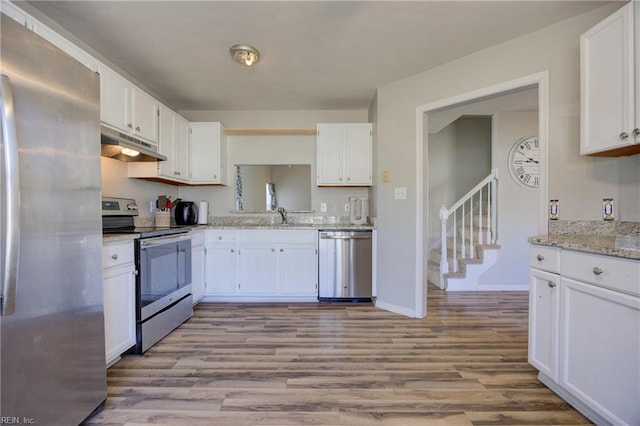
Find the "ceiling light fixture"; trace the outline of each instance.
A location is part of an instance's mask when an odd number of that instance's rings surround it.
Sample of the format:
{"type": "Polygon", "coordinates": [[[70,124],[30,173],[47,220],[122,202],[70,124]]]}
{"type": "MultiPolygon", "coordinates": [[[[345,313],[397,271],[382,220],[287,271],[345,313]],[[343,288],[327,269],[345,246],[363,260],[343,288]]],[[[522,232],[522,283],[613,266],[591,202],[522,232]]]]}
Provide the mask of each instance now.
{"type": "Polygon", "coordinates": [[[230,53],[234,60],[248,66],[251,66],[259,61],[260,54],[258,50],[251,46],[247,45],[242,45],[238,44],[230,47],[230,53]]]}

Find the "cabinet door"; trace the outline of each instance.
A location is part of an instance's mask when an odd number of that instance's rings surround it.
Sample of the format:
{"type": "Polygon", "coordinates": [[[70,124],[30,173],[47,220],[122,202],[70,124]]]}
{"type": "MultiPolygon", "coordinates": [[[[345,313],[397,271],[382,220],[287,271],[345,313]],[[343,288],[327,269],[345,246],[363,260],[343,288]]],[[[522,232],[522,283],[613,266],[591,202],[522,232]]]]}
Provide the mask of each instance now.
{"type": "Polygon", "coordinates": [[[189,180],[189,158],[190,152],[189,145],[189,122],[182,117],[176,114],[175,117],[175,140],[174,163],[175,169],[177,173],[178,179],[185,182],[189,180]]]}
{"type": "Polygon", "coordinates": [[[269,245],[245,243],[240,248],[239,263],[239,278],[240,286],[239,290],[240,294],[275,295],[277,290],[276,248],[269,245]]]}
{"type": "Polygon", "coordinates": [[[220,123],[191,123],[191,159],[190,182],[198,184],[210,184],[221,183],[221,169],[220,164],[221,160],[220,151],[220,136],[221,130],[220,123]]]}
{"type": "Polygon", "coordinates": [[[317,295],[317,263],[316,248],[313,246],[309,246],[289,244],[282,244],[278,250],[278,265],[279,269],[278,290],[278,294],[317,295]]]}
{"type": "Polygon", "coordinates": [[[205,250],[203,245],[193,246],[192,249],[191,263],[192,267],[191,279],[192,289],[192,294],[194,305],[201,300],[205,293],[205,250]]]}
{"type": "Polygon", "coordinates": [[[134,124],[129,120],[130,113],[128,100],[130,88],[130,83],[112,70],[105,66],[100,66],[99,72],[100,74],[101,112],[101,121],[118,129],[124,132],[131,133],[134,124]]]}
{"type": "Polygon", "coordinates": [[[633,1],[614,13],[581,36],[581,154],[592,154],[626,147],[634,142],[633,130],[634,126],[634,54],[633,1]]]}
{"type": "Polygon", "coordinates": [[[372,185],[372,128],[370,124],[365,123],[363,124],[350,124],[345,128],[346,152],[347,159],[346,180],[347,185],[372,185]]]}
{"type": "Polygon", "coordinates": [[[635,144],[640,144],[640,131],[635,131],[635,129],[640,129],[640,4],[637,0],[633,2],[634,14],[634,28],[635,38],[634,42],[635,50],[635,91],[635,119],[634,128],[635,144]]]}
{"type": "Polygon", "coordinates": [[[135,270],[133,264],[106,269],[103,276],[103,285],[106,359],[108,365],[114,361],[124,352],[136,344],[135,315],[135,270]]]}
{"type": "Polygon", "coordinates": [[[171,110],[162,105],[161,104],[159,111],[159,132],[158,147],[159,153],[166,156],[167,160],[158,163],[159,170],[159,174],[170,179],[178,178],[175,155],[176,133],[176,114],[171,110]]]}
{"type": "Polygon", "coordinates": [[[558,335],[559,293],[559,275],[532,269],[530,275],[529,300],[529,362],[540,371],[557,382],[558,335]]]}
{"type": "Polygon", "coordinates": [[[345,160],[344,155],[344,126],[340,124],[317,124],[317,185],[342,185],[345,183],[344,178],[345,160]]]}
{"type": "Polygon", "coordinates": [[[158,111],[159,105],[156,100],[140,90],[136,88],[131,88],[131,106],[133,113],[132,119],[133,125],[133,132],[136,136],[156,144],[158,143],[158,111]]]}
{"type": "Polygon", "coordinates": [[[206,245],[205,267],[206,295],[225,295],[236,294],[238,290],[238,282],[236,278],[236,269],[237,255],[235,245],[206,245]]]}
{"type": "Polygon", "coordinates": [[[560,372],[560,384],[612,424],[640,424],[640,364],[638,356],[640,345],[640,298],[616,292],[563,277],[561,281],[561,293],[560,372]]]}

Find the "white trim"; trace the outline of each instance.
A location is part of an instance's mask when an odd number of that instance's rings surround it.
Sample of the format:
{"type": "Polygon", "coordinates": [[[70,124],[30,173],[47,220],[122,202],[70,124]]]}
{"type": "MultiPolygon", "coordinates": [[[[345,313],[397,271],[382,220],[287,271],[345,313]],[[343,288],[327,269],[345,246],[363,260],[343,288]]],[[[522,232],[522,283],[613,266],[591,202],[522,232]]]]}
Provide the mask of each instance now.
{"type": "Polygon", "coordinates": [[[424,241],[423,228],[425,219],[424,204],[425,200],[423,188],[427,184],[423,181],[424,167],[424,152],[428,150],[428,138],[424,137],[426,126],[424,117],[427,113],[450,107],[458,104],[470,102],[477,99],[501,94],[529,87],[536,86],[538,90],[538,121],[541,165],[540,170],[539,202],[540,208],[538,234],[547,234],[547,207],[549,176],[549,72],[547,70],[529,75],[437,101],[417,106],[416,111],[416,230],[416,242],[415,273],[416,318],[420,314],[425,314],[417,308],[426,303],[426,295],[423,291],[423,267],[425,260],[422,252],[424,241]]]}
{"type": "Polygon", "coordinates": [[[375,303],[375,307],[401,315],[412,318],[418,318],[412,310],[405,307],[382,302],[378,299],[375,303]]]}
{"type": "MultiPolygon", "coordinates": [[[[415,253],[416,257],[415,270],[414,315],[411,315],[417,318],[421,318],[425,317],[427,313],[426,306],[427,297],[426,282],[426,277],[424,277],[424,234],[423,206],[424,200],[424,188],[428,183],[424,181],[422,162],[424,161],[423,144],[419,142],[416,146],[416,212],[415,253]]],[[[423,121],[423,112],[416,110],[416,133],[417,140],[423,141],[425,128],[423,121]]]]}

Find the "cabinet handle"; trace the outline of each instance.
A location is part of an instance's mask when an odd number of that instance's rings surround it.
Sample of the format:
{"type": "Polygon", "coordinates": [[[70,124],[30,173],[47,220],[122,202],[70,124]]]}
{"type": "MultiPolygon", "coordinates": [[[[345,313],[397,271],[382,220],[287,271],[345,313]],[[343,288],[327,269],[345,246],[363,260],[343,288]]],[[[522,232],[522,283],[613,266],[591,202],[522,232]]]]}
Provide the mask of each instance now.
{"type": "Polygon", "coordinates": [[[284,251],[281,247],[280,252],[284,252],[284,251]]]}
{"type": "Polygon", "coordinates": [[[224,238],[221,236],[219,236],[218,239],[221,240],[224,238]]]}
{"type": "Polygon", "coordinates": [[[347,181],[350,181],[350,177],[347,177],[347,181]]]}
{"type": "Polygon", "coordinates": [[[136,269],[132,272],[134,276],[137,276],[139,273],[140,272],[136,269]]]}
{"type": "Polygon", "coordinates": [[[552,288],[556,287],[556,284],[554,282],[550,281],[548,281],[548,285],[551,289],[552,288]]]}
{"type": "Polygon", "coordinates": [[[132,126],[133,128],[132,123],[128,123],[127,126],[128,128],[132,128],[132,126]]]}
{"type": "Polygon", "coordinates": [[[633,135],[635,136],[639,136],[640,134],[640,128],[635,128],[633,131],[633,135]]]}
{"type": "Polygon", "coordinates": [[[215,178],[213,179],[217,179],[217,175],[215,173],[213,177],[215,178]]]}
{"type": "Polygon", "coordinates": [[[542,261],[544,260],[544,256],[539,254],[538,254],[536,258],[538,261],[542,261]]]}
{"type": "Polygon", "coordinates": [[[141,130],[139,126],[136,126],[136,131],[140,131],[141,130]]]}
{"type": "Polygon", "coordinates": [[[111,258],[114,260],[117,260],[118,259],[118,255],[119,254],[116,253],[112,254],[111,258]]]}
{"type": "Polygon", "coordinates": [[[341,177],[337,180],[342,181],[342,177],[341,177]]]}
{"type": "Polygon", "coordinates": [[[272,248],[271,251],[274,252],[275,252],[275,248],[272,248]]]}
{"type": "Polygon", "coordinates": [[[593,274],[597,276],[601,275],[604,271],[600,268],[598,267],[594,267],[592,270],[593,274]]]}
{"type": "Polygon", "coordinates": [[[619,136],[620,139],[623,140],[628,138],[629,136],[630,135],[626,132],[621,132],[619,136]]]}
{"type": "Polygon", "coordinates": [[[233,253],[236,251],[234,249],[230,249],[230,252],[233,253]]]}

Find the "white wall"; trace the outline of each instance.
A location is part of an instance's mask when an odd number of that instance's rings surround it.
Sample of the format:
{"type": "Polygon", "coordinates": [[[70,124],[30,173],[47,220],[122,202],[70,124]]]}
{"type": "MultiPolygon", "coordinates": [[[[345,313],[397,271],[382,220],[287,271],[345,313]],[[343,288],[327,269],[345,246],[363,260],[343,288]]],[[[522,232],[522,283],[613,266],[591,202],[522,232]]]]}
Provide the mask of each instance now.
{"type": "Polygon", "coordinates": [[[436,134],[429,134],[429,142],[427,158],[429,175],[428,180],[429,218],[427,247],[431,248],[435,242],[439,242],[441,230],[439,211],[442,205],[449,207],[464,195],[491,172],[491,120],[487,117],[461,117],[450,124],[436,134]]]}
{"type": "Polygon", "coordinates": [[[377,170],[390,170],[391,183],[377,185],[376,206],[378,226],[378,299],[386,306],[401,311],[415,312],[416,266],[415,251],[417,234],[416,177],[416,110],[420,106],[547,70],[550,76],[550,115],[549,132],[550,172],[549,197],[561,199],[562,219],[596,220],[600,218],[599,210],[591,207],[606,194],[617,198],[620,194],[619,178],[631,174],[628,168],[638,164],[616,159],[579,157],[579,35],[621,6],[609,5],[478,52],[416,75],[379,88],[377,100],[377,170]],[[408,187],[408,200],[394,200],[394,187],[408,187]]]}
{"type": "Polygon", "coordinates": [[[511,147],[520,138],[538,134],[538,112],[533,110],[528,112],[499,112],[494,115],[494,126],[493,168],[499,169],[498,194],[498,243],[502,248],[497,252],[498,258],[497,262],[478,279],[479,288],[484,289],[499,288],[501,289],[510,288],[524,289],[528,288],[529,263],[527,238],[537,234],[538,217],[540,213],[538,191],[524,188],[513,180],[508,171],[508,157],[511,147]]]}
{"type": "Polygon", "coordinates": [[[102,195],[108,197],[118,197],[135,199],[139,207],[139,217],[152,217],[149,206],[150,201],[155,201],[159,195],[164,194],[174,199],[178,197],[178,187],[176,186],[136,179],[131,179],[127,177],[127,163],[107,157],[101,157],[101,169],[102,195]]]}
{"type": "MultiPolygon", "coordinates": [[[[315,186],[316,166],[316,135],[228,135],[228,186],[180,187],[179,191],[181,198],[196,201],[204,200],[209,202],[211,216],[226,216],[234,214],[229,212],[235,209],[234,164],[310,164],[312,176],[311,206],[314,211],[313,215],[332,216],[344,216],[349,214],[343,210],[349,196],[368,196],[369,188],[323,188],[315,186]],[[319,205],[327,202],[327,213],[321,213],[319,205]]],[[[229,129],[315,129],[318,122],[368,122],[368,110],[324,111],[306,110],[308,111],[180,111],[181,115],[191,121],[220,121],[229,129]]]]}

